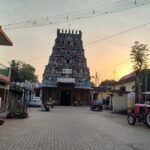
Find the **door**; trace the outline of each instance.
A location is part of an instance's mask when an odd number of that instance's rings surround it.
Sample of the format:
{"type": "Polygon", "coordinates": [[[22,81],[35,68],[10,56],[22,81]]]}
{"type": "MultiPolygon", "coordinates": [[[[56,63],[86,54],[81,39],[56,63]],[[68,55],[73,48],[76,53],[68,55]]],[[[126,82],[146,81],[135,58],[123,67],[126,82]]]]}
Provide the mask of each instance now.
{"type": "Polygon", "coordinates": [[[68,90],[63,90],[61,93],[60,105],[65,106],[70,106],[71,104],[71,92],[68,90]]]}

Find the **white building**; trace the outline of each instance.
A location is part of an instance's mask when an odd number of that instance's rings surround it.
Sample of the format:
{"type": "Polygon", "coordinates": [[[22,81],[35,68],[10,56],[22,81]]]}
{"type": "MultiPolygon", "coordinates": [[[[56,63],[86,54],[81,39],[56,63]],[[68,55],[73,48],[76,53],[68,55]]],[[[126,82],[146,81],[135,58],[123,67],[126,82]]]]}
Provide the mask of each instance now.
{"type": "Polygon", "coordinates": [[[129,74],[125,76],[124,76],[114,85],[113,90],[112,105],[114,113],[115,112],[127,112],[127,110],[133,106],[135,98],[135,92],[134,94],[135,86],[135,74],[134,72],[129,74]]]}

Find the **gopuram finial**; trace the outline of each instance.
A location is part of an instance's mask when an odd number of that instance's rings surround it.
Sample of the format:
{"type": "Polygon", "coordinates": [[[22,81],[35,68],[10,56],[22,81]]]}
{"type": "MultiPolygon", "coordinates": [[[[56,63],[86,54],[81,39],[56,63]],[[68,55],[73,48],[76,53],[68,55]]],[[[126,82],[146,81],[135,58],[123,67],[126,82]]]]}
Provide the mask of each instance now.
{"type": "Polygon", "coordinates": [[[60,29],[57,28],[57,35],[60,34],[60,29]]]}
{"type": "Polygon", "coordinates": [[[80,29],[79,32],[79,36],[82,37],[82,33],[80,29]]]}

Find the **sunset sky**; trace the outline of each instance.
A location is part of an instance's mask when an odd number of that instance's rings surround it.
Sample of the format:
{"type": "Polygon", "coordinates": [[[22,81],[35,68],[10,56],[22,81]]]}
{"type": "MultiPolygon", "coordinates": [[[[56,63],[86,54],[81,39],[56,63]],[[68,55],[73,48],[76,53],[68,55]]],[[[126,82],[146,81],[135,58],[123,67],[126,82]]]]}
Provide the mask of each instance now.
{"type": "Polygon", "coordinates": [[[0,24],[13,43],[13,47],[0,46],[0,63],[9,66],[8,62],[13,59],[20,60],[33,65],[36,69],[36,74],[38,75],[39,81],[42,81],[42,77],[45,67],[48,63],[49,56],[51,55],[52,49],[56,36],[56,32],[57,28],[64,29],[68,29],[81,30],[83,35],[82,39],[88,66],[90,69],[91,76],[94,76],[96,72],[98,73],[99,81],[107,79],[118,79],[132,71],[132,64],[130,58],[130,51],[134,41],[138,41],[144,44],[150,45],[150,0],[76,0],[7,0],[0,0],[0,24]],[[64,22],[62,23],[53,23],[53,19],[49,25],[43,25],[48,21],[45,19],[52,16],[61,15],[55,18],[57,22],[62,19],[61,17],[64,13],[64,22]],[[130,3],[137,4],[141,2],[139,1],[148,2],[148,4],[130,9],[130,3]],[[26,28],[25,23],[31,20],[36,20],[35,26],[29,27],[26,28]],[[13,25],[18,22],[23,27],[13,28],[9,28],[8,24],[13,25]],[[36,24],[41,17],[43,26],[36,26],[36,24]],[[74,16],[79,19],[73,20],[69,20],[73,15],[71,16],[72,12],[75,12],[74,16]],[[103,15],[95,14],[101,11],[103,15]],[[117,10],[117,12],[110,13],[114,10],[117,10]],[[83,15],[88,16],[83,19],[83,15]],[[128,10],[125,6],[129,6],[128,10]],[[90,16],[95,15],[94,18],[90,16]]]}

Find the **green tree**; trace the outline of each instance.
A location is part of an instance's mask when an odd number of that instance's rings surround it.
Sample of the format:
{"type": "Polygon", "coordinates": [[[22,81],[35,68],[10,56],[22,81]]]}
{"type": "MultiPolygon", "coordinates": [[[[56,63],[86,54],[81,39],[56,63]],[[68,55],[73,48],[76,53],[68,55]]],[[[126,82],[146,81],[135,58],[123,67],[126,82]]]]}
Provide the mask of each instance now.
{"type": "Polygon", "coordinates": [[[19,80],[18,70],[20,67],[20,63],[22,62],[15,60],[11,60],[13,61],[9,62],[11,70],[11,77],[10,78],[11,82],[18,82],[19,80]]]}
{"type": "Polygon", "coordinates": [[[117,82],[114,80],[105,80],[101,82],[100,86],[111,86],[115,84],[117,82]]]}
{"type": "Polygon", "coordinates": [[[150,91],[150,85],[149,87],[150,83],[150,69],[146,69],[142,71],[142,81],[141,90],[142,92],[149,91],[150,91]]]}
{"type": "Polygon", "coordinates": [[[133,64],[133,68],[136,74],[135,83],[135,88],[136,98],[136,102],[140,102],[141,88],[143,77],[144,72],[148,66],[147,63],[148,56],[149,56],[148,52],[149,48],[148,50],[147,45],[143,44],[141,44],[137,41],[135,41],[133,46],[131,47],[130,58],[131,56],[131,61],[133,64]]]}
{"type": "Polygon", "coordinates": [[[11,71],[11,81],[14,82],[24,82],[26,80],[33,82],[38,82],[37,75],[35,75],[35,68],[29,64],[26,64],[25,62],[14,60],[13,59],[10,63],[11,71]]]}
{"type": "Polygon", "coordinates": [[[149,49],[148,50],[147,45],[143,44],[141,44],[137,41],[136,40],[134,44],[131,48],[131,52],[130,54],[131,58],[131,62],[135,63],[133,65],[133,69],[137,72],[139,72],[143,69],[147,68],[147,57],[150,55],[148,54],[147,53],[149,49]]]}

